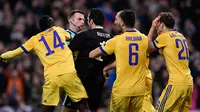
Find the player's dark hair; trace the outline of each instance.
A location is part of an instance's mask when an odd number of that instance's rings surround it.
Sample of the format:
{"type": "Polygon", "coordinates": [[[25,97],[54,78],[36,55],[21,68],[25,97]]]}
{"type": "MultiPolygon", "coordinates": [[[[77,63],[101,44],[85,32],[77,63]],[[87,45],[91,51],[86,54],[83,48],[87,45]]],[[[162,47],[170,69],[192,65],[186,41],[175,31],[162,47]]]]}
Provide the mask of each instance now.
{"type": "Polygon", "coordinates": [[[84,12],[79,10],[72,10],[68,15],[68,19],[70,19],[72,17],[77,13],[79,13],[84,15],[84,12]]]}
{"type": "Polygon", "coordinates": [[[160,15],[160,22],[165,24],[166,27],[173,29],[175,24],[175,20],[173,14],[170,12],[162,12],[158,15],[160,15]]]}
{"type": "Polygon", "coordinates": [[[121,11],[120,15],[119,15],[123,22],[126,27],[133,28],[135,25],[135,18],[136,20],[135,12],[132,10],[125,10],[121,11]]]}
{"type": "Polygon", "coordinates": [[[47,15],[45,15],[41,17],[39,21],[39,26],[42,31],[43,31],[54,26],[54,19],[51,17],[47,15]]]}
{"type": "Polygon", "coordinates": [[[95,25],[98,25],[103,26],[104,25],[105,17],[104,13],[101,9],[97,8],[92,8],[90,11],[88,19],[91,20],[92,19],[93,20],[95,25]]]}

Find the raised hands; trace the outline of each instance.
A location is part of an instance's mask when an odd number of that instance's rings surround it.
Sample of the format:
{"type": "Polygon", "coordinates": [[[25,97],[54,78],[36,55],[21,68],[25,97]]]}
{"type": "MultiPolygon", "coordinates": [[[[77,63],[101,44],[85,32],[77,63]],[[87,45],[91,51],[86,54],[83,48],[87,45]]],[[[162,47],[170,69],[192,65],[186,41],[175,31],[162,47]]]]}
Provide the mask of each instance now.
{"type": "Polygon", "coordinates": [[[156,17],[152,22],[152,24],[151,28],[156,29],[158,26],[160,21],[158,20],[160,20],[160,16],[156,17]]]}

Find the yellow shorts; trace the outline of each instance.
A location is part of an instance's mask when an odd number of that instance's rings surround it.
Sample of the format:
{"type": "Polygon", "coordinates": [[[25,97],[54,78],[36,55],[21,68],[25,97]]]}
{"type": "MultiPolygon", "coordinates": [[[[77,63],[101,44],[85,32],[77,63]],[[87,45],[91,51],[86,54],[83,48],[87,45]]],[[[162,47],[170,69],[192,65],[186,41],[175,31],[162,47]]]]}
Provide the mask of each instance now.
{"type": "Polygon", "coordinates": [[[191,85],[167,85],[165,89],[163,91],[158,101],[156,106],[156,110],[159,112],[188,112],[189,108],[190,110],[191,104],[192,94],[193,90],[193,86],[191,85]]]}
{"type": "Polygon", "coordinates": [[[88,97],[86,91],[77,75],[75,74],[62,74],[64,75],[59,75],[52,78],[48,80],[47,80],[43,86],[42,104],[44,105],[53,106],[57,106],[59,102],[60,98],[60,91],[62,90],[66,91],[65,92],[70,98],[73,102],[77,102],[84,98],[86,98],[88,97]]]}
{"type": "Polygon", "coordinates": [[[152,100],[153,102],[152,97],[152,79],[148,77],[145,78],[146,86],[146,87],[144,99],[142,107],[142,112],[155,112],[155,109],[153,105],[152,104],[152,100]]]}
{"type": "Polygon", "coordinates": [[[132,97],[124,96],[117,96],[112,94],[111,96],[110,107],[110,112],[141,112],[142,108],[142,104],[143,102],[144,96],[130,96],[132,97]]]}

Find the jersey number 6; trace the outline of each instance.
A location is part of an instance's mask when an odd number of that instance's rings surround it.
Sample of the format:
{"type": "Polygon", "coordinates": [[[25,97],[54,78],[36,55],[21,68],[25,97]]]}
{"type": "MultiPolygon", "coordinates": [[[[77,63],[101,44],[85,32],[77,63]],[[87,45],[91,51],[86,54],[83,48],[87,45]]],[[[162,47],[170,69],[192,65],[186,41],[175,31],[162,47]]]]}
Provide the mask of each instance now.
{"type": "MultiPolygon", "coordinates": [[[[54,48],[55,48],[61,47],[62,51],[64,49],[64,45],[66,44],[62,43],[62,42],[60,37],[56,31],[53,31],[54,44],[53,42],[54,48]],[[58,44],[57,42],[58,40],[58,44]]],[[[46,56],[48,56],[56,52],[53,51],[55,50],[51,50],[44,36],[43,35],[39,41],[40,43],[42,41],[44,44],[47,50],[46,56]]]]}
{"type": "Polygon", "coordinates": [[[133,48],[136,49],[134,51],[138,51],[139,49],[139,48],[138,44],[134,43],[130,43],[129,46],[129,65],[134,66],[136,66],[138,63],[138,59],[139,57],[137,52],[133,52],[133,48]],[[135,58],[135,60],[133,60],[133,55],[135,58]]]}

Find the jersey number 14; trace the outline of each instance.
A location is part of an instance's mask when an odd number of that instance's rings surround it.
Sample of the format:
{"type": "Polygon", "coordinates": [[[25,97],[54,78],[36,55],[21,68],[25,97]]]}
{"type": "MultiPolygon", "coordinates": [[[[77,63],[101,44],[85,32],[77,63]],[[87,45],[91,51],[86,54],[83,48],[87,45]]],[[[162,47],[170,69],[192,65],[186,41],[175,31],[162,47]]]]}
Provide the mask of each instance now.
{"type": "MultiPolygon", "coordinates": [[[[56,31],[53,31],[53,35],[54,41],[53,42],[54,48],[58,48],[59,47],[63,50],[64,49],[64,45],[66,45],[62,42],[60,37],[56,31]],[[57,42],[58,40],[58,44],[57,42]]],[[[46,56],[48,56],[54,53],[55,53],[55,51],[50,49],[50,48],[44,36],[42,36],[39,41],[39,42],[43,42],[47,50],[46,56]]]]}

